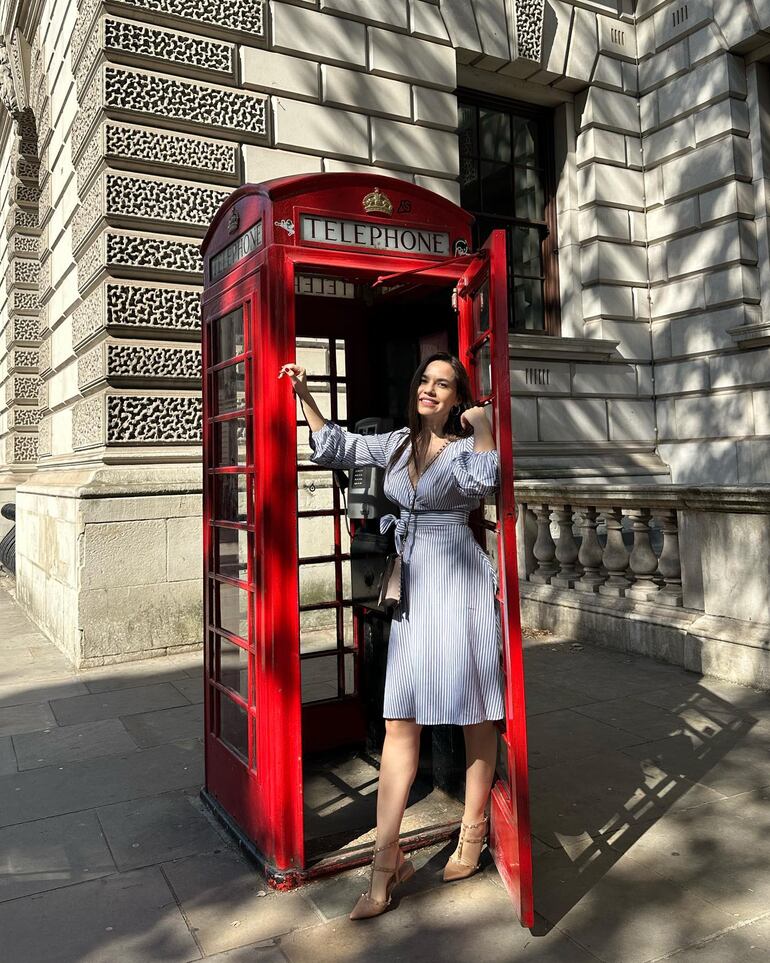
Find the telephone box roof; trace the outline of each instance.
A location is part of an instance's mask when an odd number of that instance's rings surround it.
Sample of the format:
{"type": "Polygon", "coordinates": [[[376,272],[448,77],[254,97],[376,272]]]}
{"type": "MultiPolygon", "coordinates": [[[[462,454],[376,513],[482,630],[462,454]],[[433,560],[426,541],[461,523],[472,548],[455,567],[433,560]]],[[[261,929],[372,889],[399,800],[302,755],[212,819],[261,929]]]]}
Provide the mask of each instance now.
{"type": "Polygon", "coordinates": [[[444,210],[448,219],[455,221],[459,219],[469,223],[474,220],[473,215],[441,195],[410,182],[376,173],[340,172],[336,173],[320,173],[293,175],[241,186],[226,199],[213,218],[202,244],[204,254],[220,223],[232,206],[246,196],[261,195],[273,203],[295,196],[310,194],[316,191],[359,186],[367,192],[376,188],[385,189],[413,199],[421,199],[438,211],[444,210]]]}

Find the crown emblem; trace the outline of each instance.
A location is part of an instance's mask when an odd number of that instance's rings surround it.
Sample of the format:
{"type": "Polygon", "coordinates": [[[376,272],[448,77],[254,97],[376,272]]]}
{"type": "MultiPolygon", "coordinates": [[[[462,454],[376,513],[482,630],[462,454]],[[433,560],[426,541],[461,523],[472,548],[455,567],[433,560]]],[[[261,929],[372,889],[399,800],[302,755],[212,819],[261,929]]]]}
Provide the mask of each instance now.
{"type": "Polygon", "coordinates": [[[234,233],[238,229],[240,221],[239,214],[237,208],[233,206],[227,222],[227,229],[229,234],[234,233]]]}
{"type": "Polygon", "coordinates": [[[366,213],[371,213],[387,215],[391,215],[393,210],[393,205],[389,198],[384,194],[379,191],[379,188],[375,188],[372,192],[366,195],[363,199],[363,208],[366,213]]]}

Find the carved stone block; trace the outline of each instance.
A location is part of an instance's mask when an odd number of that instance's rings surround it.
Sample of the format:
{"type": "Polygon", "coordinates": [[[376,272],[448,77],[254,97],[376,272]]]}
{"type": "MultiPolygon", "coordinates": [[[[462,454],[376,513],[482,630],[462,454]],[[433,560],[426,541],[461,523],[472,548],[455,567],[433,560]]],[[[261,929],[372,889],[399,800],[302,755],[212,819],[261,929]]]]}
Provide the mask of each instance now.
{"type": "Polygon", "coordinates": [[[11,240],[11,249],[13,254],[30,255],[37,256],[39,253],[40,239],[32,235],[26,235],[14,233],[11,240]]]}
{"type": "Polygon", "coordinates": [[[41,376],[47,373],[51,370],[51,341],[50,337],[40,343],[38,351],[38,372],[41,376]]]}
{"type": "Polygon", "coordinates": [[[43,457],[52,453],[52,419],[50,414],[40,419],[38,434],[38,457],[43,457]]]}
{"type": "Polygon", "coordinates": [[[127,381],[148,380],[180,381],[198,383],[201,376],[201,361],[199,346],[179,347],[134,344],[108,341],[100,344],[83,354],[78,360],[78,385],[82,389],[104,380],[111,384],[127,381]]]}
{"type": "Polygon", "coordinates": [[[544,16],[544,0],[518,0],[512,5],[515,21],[515,52],[514,59],[522,59],[540,62],[541,58],[542,39],[544,16]]]}
{"type": "Polygon", "coordinates": [[[40,198],[40,191],[38,187],[22,181],[17,180],[14,185],[13,200],[21,206],[36,206],[40,198]]]}
{"type": "Polygon", "coordinates": [[[78,260],[78,284],[82,292],[103,269],[119,275],[128,276],[153,275],[160,272],[184,277],[194,281],[202,281],[202,261],[199,244],[172,238],[121,233],[106,231],[87,248],[78,260]]]}
{"type": "Polygon", "coordinates": [[[6,438],[6,459],[8,464],[27,464],[36,462],[38,455],[38,437],[37,433],[15,433],[6,438]]]}
{"type": "Polygon", "coordinates": [[[216,72],[232,76],[234,63],[234,48],[232,44],[214,41],[172,31],[107,17],[103,22],[103,36],[105,49],[143,58],[164,60],[184,67],[216,72]]]}
{"type": "Polygon", "coordinates": [[[6,404],[10,405],[19,402],[29,402],[33,404],[38,404],[41,381],[39,377],[30,375],[14,375],[7,380],[5,386],[6,404]]]}
{"type": "Polygon", "coordinates": [[[152,130],[111,123],[107,123],[104,132],[104,154],[109,157],[146,162],[152,164],[155,169],[159,165],[207,172],[237,182],[239,178],[237,145],[229,143],[180,134],[152,130]]]}
{"type": "Polygon", "coordinates": [[[36,344],[40,339],[40,323],[38,317],[21,317],[17,316],[10,319],[6,327],[6,345],[9,346],[15,343],[30,344],[36,344]]]}
{"type": "Polygon", "coordinates": [[[40,279],[40,261],[27,258],[13,257],[10,262],[10,269],[7,281],[8,285],[16,285],[30,287],[36,287],[40,279]]]}
{"type": "Polygon", "coordinates": [[[125,327],[131,329],[147,329],[157,337],[161,332],[167,332],[175,337],[199,337],[201,323],[200,316],[200,289],[177,286],[152,286],[137,284],[107,282],[95,288],[73,313],[73,342],[76,347],[103,329],[118,330],[125,327]]]}
{"type": "Polygon", "coordinates": [[[129,69],[106,66],[103,75],[103,95],[105,109],[112,112],[157,119],[166,124],[171,121],[204,125],[221,129],[231,136],[261,142],[267,141],[267,98],[263,95],[238,91],[129,69]]]}
{"type": "Polygon", "coordinates": [[[219,31],[233,31],[245,34],[252,38],[262,38],[265,34],[265,0],[114,0],[118,3],[134,11],[140,10],[192,24],[215,28],[219,31]]]}
{"type": "Polygon", "coordinates": [[[28,291],[20,289],[16,289],[12,293],[10,301],[10,310],[15,313],[35,313],[39,311],[40,305],[38,295],[33,291],[28,291]]]}
{"type": "Polygon", "coordinates": [[[122,444],[199,444],[201,435],[202,423],[202,403],[199,397],[184,395],[128,395],[103,392],[76,403],[73,409],[73,448],[78,450],[99,445],[122,444]]]}
{"type": "Polygon", "coordinates": [[[39,350],[34,348],[16,348],[9,353],[8,362],[8,368],[9,372],[24,371],[30,371],[37,372],[39,361],[39,350]]]}
{"type": "Polygon", "coordinates": [[[38,407],[28,406],[13,406],[8,410],[9,423],[9,427],[13,429],[33,429],[38,426],[42,418],[42,409],[38,407]]]}

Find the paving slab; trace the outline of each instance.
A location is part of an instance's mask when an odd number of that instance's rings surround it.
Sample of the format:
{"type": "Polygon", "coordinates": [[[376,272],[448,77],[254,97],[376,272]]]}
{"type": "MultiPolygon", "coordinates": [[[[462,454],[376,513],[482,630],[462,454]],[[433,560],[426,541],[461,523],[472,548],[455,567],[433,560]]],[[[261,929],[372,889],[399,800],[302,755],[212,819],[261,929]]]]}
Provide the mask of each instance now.
{"type": "Polygon", "coordinates": [[[0,686],[0,707],[16,706],[31,703],[37,703],[48,702],[53,699],[64,698],[88,694],[88,690],[73,674],[72,678],[41,683],[37,682],[18,682],[14,684],[0,686]]]}
{"type": "Polygon", "coordinates": [[[186,741],[115,756],[100,757],[60,767],[49,767],[0,777],[0,827],[134,799],[161,794],[168,791],[199,787],[204,780],[202,747],[199,741],[186,741]]]}
{"type": "Polygon", "coordinates": [[[614,749],[638,743],[640,738],[626,731],[604,724],[570,709],[564,709],[536,715],[528,722],[528,747],[530,768],[541,768],[591,755],[607,749],[614,749]]]}
{"type": "Polygon", "coordinates": [[[195,705],[184,704],[184,706],[122,717],[122,723],[140,747],[148,747],[187,738],[202,738],[204,731],[204,716],[202,703],[195,705]]]}
{"type": "Polygon", "coordinates": [[[17,763],[11,736],[4,736],[0,738],[0,776],[17,772],[17,763]]]}
{"type": "Polygon", "coordinates": [[[17,733],[30,732],[43,729],[57,725],[57,721],[53,714],[47,702],[0,708],[0,736],[13,735],[17,733]]]}
{"type": "Polygon", "coordinates": [[[161,684],[138,686],[132,688],[53,700],[51,707],[60,725],[71,725],[168,708],[189,704],[185,697],[170,682],[161,684]]]}
{"type": "Polygon", "coordinates": [[[193,931],[206,956],[260,940],[277,937],[296,929],[314,925],[321,921],[320,915],[304,897],[301,890],[287,893],[271,892],[258,873],[238,855],[229,851],[196,856],[166,864],[162,869],[193,931]]]}
{"type": "Polygon", "coordinates": [[[705,734],[689,731],[661,740],[624,748],[623,753],[639,761],[645,771],[660,770],[674,778],[682,775],[727,796],[770,785],[770,732],[734,732],[728,728],[716,729],[705,734]]]}
{"type": "Polygon", "coordinates": [[[628,853],[608,869],[601,855],[592,853],[588,857],[557,853],[542,857],[535,873],[535,905],[543,916],[595,956],[608,963],[643,963],[663,957],[688,944],[708,938],[732,925],[735,919],[714,905],[637,863],[628,853]]]}
{"type": "Polygon", "coordinates": [[[88,963],[189,963],[200,958],[200,954],[161,872],[156,867],[127,874],[122,874],[0,904],[0,931],[3,935],[3,951],[9,963],[88,963]]]}
{"type": "Polygon", "coordinates": [[[280,949],[279,940],[262,941],[211,956],[206,956],[206,963],[287,963],[287,958],[280,949]]]}
{"type": "Polygon", "coordinates": [[[103,721],[73,726],[58,727],[14,736],[13,740],[17,758],[19,771],[62,765],[100,756],[129,752],[136,749],[137,745],[119,720],[103,720],[103,721]]]}
{"type": "Polygon", "coordinates": [[[10,900],[91,880],[114,873],[116,866],[94,811],[48,818],[0,829],[0,901],[10,900]]]}
{"type": "Polygon", "coordinates": [[[679,716],[664,708],[643,701],[631,695],[623,699],[598,702],[576,706],[574,711],[610,726],[618,728],[633,734],[645,742],[672,735],[681,730],[683,723],[679,716]]]}
{"type": "Polygon", "coordinates": [[[649,827],[634,845],[630,852],[636,864],[644,871],[660,874],[696,895],[712,903],[736,919],[752,919],[765,912],[770,905],[770,875],[768,863],[767,841],[770,837],[770,808],[760,811],[750,820],[736,818],[736,807],[727,799],[682,812],[667,815],[649,827]]]}
{"type": "Polygon", "coordinates": [[[116,863],[121,872],[149,865],[157,864],[196,854],[227,848],[228,844],[201,810],[201,804],[196,798],[184,793],[171,793],[99,808],[97,812],[116,863]]]}
{"type": "Polygon", "coordinates": [[[525,696],[527,715],[530,716],[559,709],[563,709],[593,704],[595,700],[590,696],[564,686],[557,685],[536,679],[528,680],[527,678],[525,696]]]}
{"type": "Polygon", "coordinates": [[[202,676],[198,673],[195,677],[189,677],[183,680],[177,680],[172,684],[192,703],[202,703],[204,700],[204,688],[202,676]]]}
{"type": "Polygon", "coordinates": [[[770,917],[766,916],[764,918],[745,925],[741,925],[705,943],[697,944],[683,950],[668,958],[673,963],[745,963],[765,963],[770,957],[770,917]]]}
{"type": "Polygon", "coordinates": [[[539,963],[595,963],[595,959],[556,929],[539,938],[520,926],[508,897],[503,890],[480,875],[467,880],[409,896],[395,896],[390,910],[375,919],[360,921],[339,918],[325,924],[293,932],[281,940],[281,948],[292,963],[318,963],[323,957],[318,947],[329,946],[335,963],[436,963],[440,961],[472,961],[476,963],[514,963],[519,960],[539,963]]]}
{"type": "Polygon", "coordinates": [[[79,678],[84,684],[88,692],[97,694],[104,692],[135,688],[150,685],[189,679],[183,667],[175,668],[166,666],[163,659],[152,659],[149,665],[144,663],[113,666],[79,673],[79,678]]]}

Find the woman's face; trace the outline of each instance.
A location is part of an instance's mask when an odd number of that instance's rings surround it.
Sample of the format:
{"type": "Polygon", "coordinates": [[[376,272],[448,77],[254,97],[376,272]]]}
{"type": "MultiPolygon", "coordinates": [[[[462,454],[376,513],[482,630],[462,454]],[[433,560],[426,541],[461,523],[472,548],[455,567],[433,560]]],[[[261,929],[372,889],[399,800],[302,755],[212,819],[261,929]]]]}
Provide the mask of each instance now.
{"type": "Polygon", "coordinates": [[[449,363],[441,361],[434,361],[425,369],[417,390],[417,410],[420,415],[442,423],[449,416],[450,410],[457,401],[455,375],[452,367],[449,363]]]}

